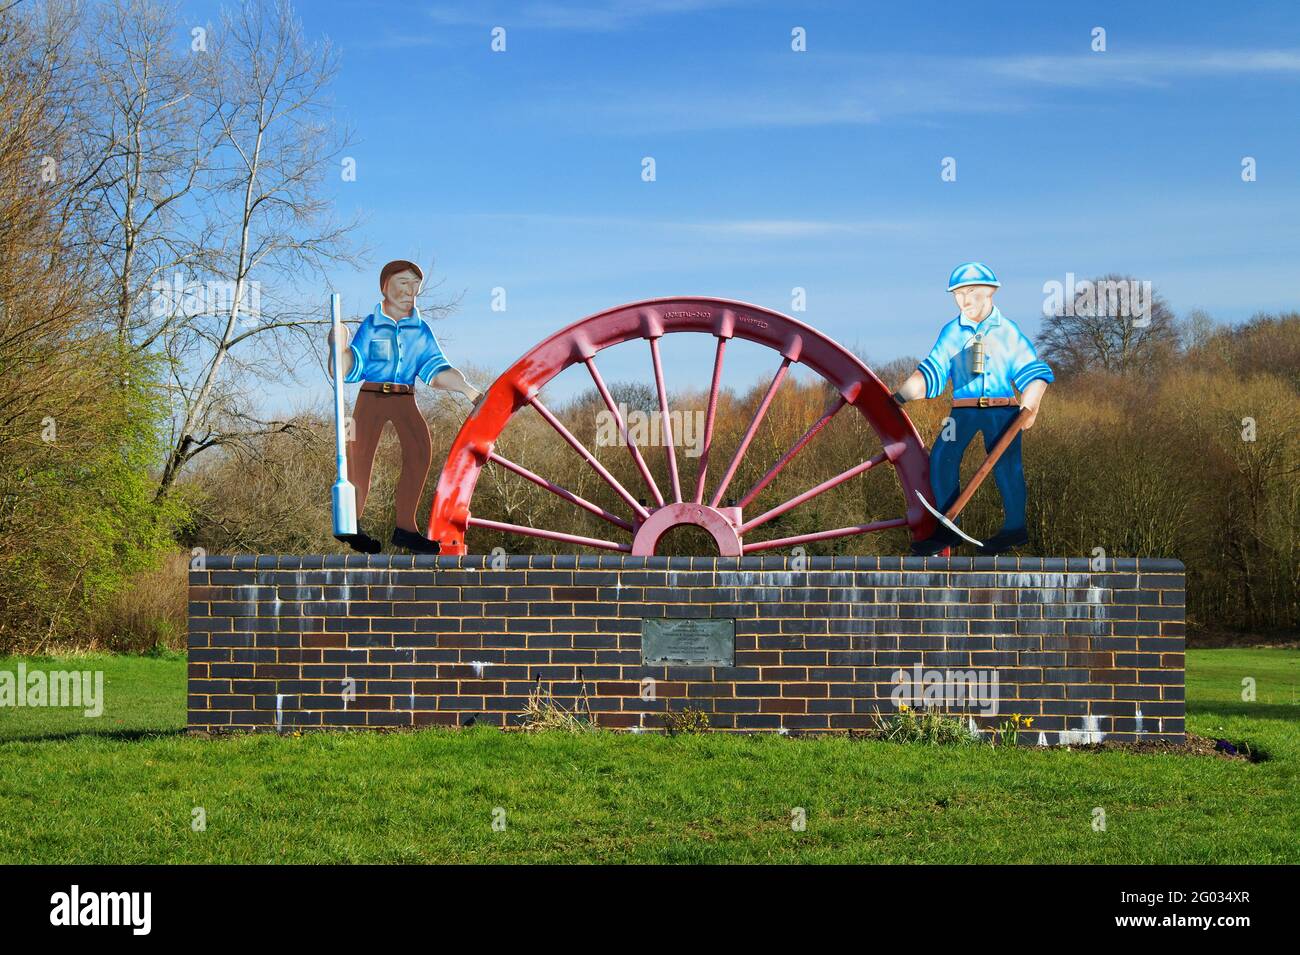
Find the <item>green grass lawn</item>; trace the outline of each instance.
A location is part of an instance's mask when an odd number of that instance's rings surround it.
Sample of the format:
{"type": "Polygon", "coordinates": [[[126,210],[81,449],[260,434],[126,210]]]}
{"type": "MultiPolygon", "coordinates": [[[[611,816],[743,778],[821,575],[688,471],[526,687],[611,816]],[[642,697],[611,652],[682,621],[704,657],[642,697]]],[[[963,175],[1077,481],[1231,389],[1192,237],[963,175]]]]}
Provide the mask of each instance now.
{"type": "Polygon", "coordinates": [[[1188,652],[1189,729],[1200,734],[1247,742],[1270,757],[1258,763],[1192,756],[975,747],[938,748],[836,739],[598,734],[528,736],[488,730],[192,739],[184,736],[184,662],[181,658],[75,657],[27,665],[105,670],[107,704],[98,720],[64,710],[0,708],[0,863],[353,862],[813,862],[1272,863],[1300,861],[1300,650],[1226,650],[1188,652]],[[1257,681],[1258,701],[1241,702],[1242,677],[1257,681]],[[806,830],[795,832],[790,822],[797,807],[806,811],[806,830]],[[206,810],[206,831],[191,830],[194,808],[206,810]],[[1093,807],[1105,809],[1106,831],[1093,831],[1093,807]],[[492,828],[497,808],[504,811],[504,829],[492,828]]]}

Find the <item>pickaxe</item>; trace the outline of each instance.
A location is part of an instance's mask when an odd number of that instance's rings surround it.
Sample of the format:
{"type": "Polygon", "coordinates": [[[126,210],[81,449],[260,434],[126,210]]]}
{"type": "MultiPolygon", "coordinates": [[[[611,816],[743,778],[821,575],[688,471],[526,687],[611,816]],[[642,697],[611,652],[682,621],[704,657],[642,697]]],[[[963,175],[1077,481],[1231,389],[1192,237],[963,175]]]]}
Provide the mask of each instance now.
{"type": "Polygon", "coordinates": [[[1021,409],[1020,413],[1013,420],[989,452],[971,480],[961,492],[946,514],[941,513],[921,494],[916,495],[923,506],[949,530],[977,547],[982,547],[983,543],[962,531],[955,523],[955,519],[993,468],[1000,457],[1023,428],[1030,409],[1021,409]]]}

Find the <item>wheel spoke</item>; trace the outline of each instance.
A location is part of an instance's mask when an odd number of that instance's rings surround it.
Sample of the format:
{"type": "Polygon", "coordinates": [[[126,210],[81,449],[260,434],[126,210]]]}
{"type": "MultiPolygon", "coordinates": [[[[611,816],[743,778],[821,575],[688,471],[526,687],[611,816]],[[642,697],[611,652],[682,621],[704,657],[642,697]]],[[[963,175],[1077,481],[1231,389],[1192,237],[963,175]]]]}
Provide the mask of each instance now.
{"type": "Polygon", "coordinates": [[[721,483],[711,499],[711,506],[717,508],[729,485],[742,458],[765,415],[776,392],[786,375],[791,362],[791,358],[785,357],[773,378],[742,439],[732,458],[721,483]]]}
{"type": "MultiPolygon", "coordinates": [[[[453,438],[433,496],[427,531],[447,555],[467,554],[480,527],[492,527],[481,518],[470,528],[475,485],[489,466],[501,480],[508,471],[562,499],[567,507],[560,518],[539,520],[556,531],[495,525],[507,532],[631,553],[614,542],[631,540],[632,551],[650,547],[646,525],[661,514],[652,531],[670,517],[704,527],[706,514],[728,504],[726,538],[730,553],[745,547],[740,528],[751,529],[749,550],[771,553],[774,547],[889,527],[892,523],[845,528],[773,543],[757,539],[803,531],[822,531],[828,522],[778,516],[834,484],[875,464],[866,463],[745,524],[762,511],[822,479],[823,471],[808,462],[836,438],[840,417],[859,417],[879,437],[906,499],[913,537],[927,533],[932,525],[915,500],[929,493],[928,455],[911,421],[888,400],[887,389],[862,361],[818,330],[773,310],[710,296],[643,300],[598,312],[548,335],[502,373],[453,438]],[[616,400],[599,367],[604,348],[637,340],[649,341],[656,393],[649,403],[662,418],[668,474],[664,476],[623,399],[616,400]],[[663,351],[665,336],[682,333],[700,349],[713,337],[715,352],[702,429],[703,443],[680,453],[676,443],[686,436],[682,419],[672,420],[663,351]],[[491,453],[505,426],[530,404],[612,491],[596,487],[583,471],[570,478],[538,462],[538,474],[491,453]],[[607,452],[567,414],[554,415],[536,396],[560,374],[580,362],[585,363],[606,410],[610,411],[629,450],[607,452]],[[833,388],[802,434],[767,438],[759,434],[796,362],[833,388]],[[734,430],[721,420],[737,400],[734,390],[723,395],[725,356],[733,340],[741,340],[771,356],[770,381],[742,398],[752,417],[734,430]],[[574,521],[569,506],[599,517],[601,526],[574,521]],[[840,412],[830,406],[839,394],[850,410],[840,412]],[[586,540],[579,533],[609,537],[608,541],[586,540]]],[[[836,496],[857,496],[863,488],[847,485],[836,496]]],[[[823,510],[824,501],[800,512],[807,518],[823,510]]],[[[705,383],[701,372],[695,391],[705,383]]]]}
{"type": "Polygon", "coordinates": [[[630,553],[632,548],[630,544],[623,544],[550,530],[483,519],[470,516],[467,524],[487,529],[548,539],[568,543],[630,553]]]}
{"type": "Polygon", "coordinates": [[[797,506],[829,490],[887,460],[887,454],[882,452],[877,455],[794,497],[751,520],[744,523],[737,531],[741,535],[775,518],[797,506]]]}
{"type": "Polygon", "coordinates": [[[552,492],[561,498],[598,516],[613,524],[630,532],[634,530],[633,525],[627,521],[572,492],[509,460],[494,452],[489,452],[489,459],[524,478],[552,492]]]}
{"type": "Polygon", "coordinates": [[[659,338],[649,338],[653,367],[660,406],[661,418],[661,434],[665,442],[672,489],[675,501],[681,503],[682,497],[675,450],[675,444],[668,407],[667,396],[659,350],[659,338]]]}
{"type": "Polygon", "coordinates": [[[598,391],[617,424],[620,434],[649,489],[657,505],[662,507],[665,503],[662,494],[638,448],[630,439],[625,421],[596,366],[593,358],[586,358],[585,363],[598,391]]]}
{"type": "Polygon", "coordinates": [[[716,349],[714,367],[707,409],[703,447],[698,469],[698,474],[694,501],[698,504],[703,503],[704,490],[712,441],[724,354],[727,339],[719,337],[716,349]]]}
{"type": "Polygon", "coordinates": [[[739,506],[745,508],[768,485],[794,456],[805,447],[846,404],[846,400],[842,396],[825,412],[820,419],[809,428],[739,502],[739,506]]]}
{"type": "Polygon", "coordinates": [[[751,543],[742,545],[742,553],[747,554],[763,550],[813,542],[828,539],[874,532],[895,528],[909,526],[905,517],[871,523],[751,543]]]}
{"type": "Polygon", "coordinates": [[[642,520],[648,519],[649,513],[570,431],[543,404],[535,395],[528,401],[538,412],[561,436],[629,505],[642,520]]]}

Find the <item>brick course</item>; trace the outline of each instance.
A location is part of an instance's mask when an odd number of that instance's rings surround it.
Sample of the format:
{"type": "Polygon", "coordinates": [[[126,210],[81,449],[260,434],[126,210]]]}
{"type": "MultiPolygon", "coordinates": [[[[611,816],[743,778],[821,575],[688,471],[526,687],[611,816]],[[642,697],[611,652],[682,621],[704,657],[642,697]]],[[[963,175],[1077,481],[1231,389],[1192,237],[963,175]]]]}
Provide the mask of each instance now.
{"type": "Polygon", "coordinates": [[[1035,719],[1022,740],[1049,744],[1184,737],[1184,574],[1181,562],[1161,559],[1109,559],[1095,572],[1087,558],[805,558],[796,570],[794,557],[642,558],[615,556],[440,557],[335,555],[211,557],[189,576],[189,727],[209,731],[515,724],[539,678],[561,704],[573,708],[584,685],[596,721],[604,727],[662,729],[662,712],[690,706],[708,712],[712,728],[742,731],[829,732],[871,728],[875,712],[893,713],[898,670],[997,671],[998,714],[967,707],[976,726],[991,730],[1015,713],[1035,719]],[[641,665],[641,618],[729,617],[735,619],[735,667],[641,665]],[[655,700],[640,698],[646,677],[655,680],[655,700]]]}

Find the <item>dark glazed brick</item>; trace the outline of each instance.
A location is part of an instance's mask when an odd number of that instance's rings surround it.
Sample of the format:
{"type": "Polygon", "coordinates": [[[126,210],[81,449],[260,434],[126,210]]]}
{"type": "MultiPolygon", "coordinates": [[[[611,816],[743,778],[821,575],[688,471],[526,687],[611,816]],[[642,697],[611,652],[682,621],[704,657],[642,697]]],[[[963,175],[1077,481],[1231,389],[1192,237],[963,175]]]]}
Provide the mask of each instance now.
{"type": "Polygon", "coordinates": [[[338,555],[293,557],[241,555],[209,559],[206,571],[191,572],[189,726],[223,730],[274,731],[278,693],[281,728],[405,727],[515,724],[539,677],[565,705],[576,705],[580,677],[586,680],[590,706],[608,727],[660,729],[652,714],[688,702],[709,712],[720,731],[840,732],[870,726],[871,712],[889,712],[896,669],[998,669],[1004,711],[1036,714],[1035,731],[1078,731],[1089,713],[1118,738],[1137,737],[1136,707],[1143,708],[1143,737],[1182,738],[1185,584],[1177,561],[1108,560],[1097,574],[1088,558],[978,558],[814,557],[798,572],[786,556],[723,559],[556,555],[508,558],[501,567],[484,558],[338,555]],[[702,618],[736,618],[736,667],[641,667],[641,627],[643,617],[702,618]],[[359,702],[343,711],[339,691],[343,678],[355,679],[359,702]],[[641,678],[659,680],[657,700],[640,700],[641,678]]]}

